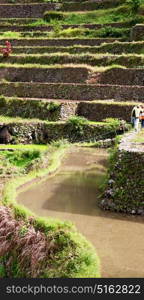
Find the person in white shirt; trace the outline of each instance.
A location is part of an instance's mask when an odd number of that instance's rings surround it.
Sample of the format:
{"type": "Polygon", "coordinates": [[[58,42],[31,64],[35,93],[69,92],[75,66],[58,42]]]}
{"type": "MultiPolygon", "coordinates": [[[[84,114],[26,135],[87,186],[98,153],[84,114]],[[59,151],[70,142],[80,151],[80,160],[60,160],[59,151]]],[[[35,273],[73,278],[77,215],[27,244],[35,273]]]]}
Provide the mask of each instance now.
{"type": "Polygon", "coordinates": [[[137,131],[138,133],[139,127],[139,121],[141,109],[142,108],[138,105],[134,106],[134,107],[131,114],[131,121],[134,127],[135,131],[137,131]]]}

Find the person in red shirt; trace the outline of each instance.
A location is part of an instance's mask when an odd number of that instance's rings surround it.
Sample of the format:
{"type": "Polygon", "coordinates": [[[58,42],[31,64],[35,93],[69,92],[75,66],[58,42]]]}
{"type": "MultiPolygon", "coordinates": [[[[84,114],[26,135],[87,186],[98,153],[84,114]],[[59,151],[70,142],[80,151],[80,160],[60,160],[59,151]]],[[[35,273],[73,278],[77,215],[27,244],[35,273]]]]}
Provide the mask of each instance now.
{"type": "Polygon", "coordinates": [[[12,52],[12,47],[10,42],[8,41],[5,42],[6,47],[4,48],[0,48],[0,52],[4,55],[2,56],[6,58],[7,57],[9,57],[9,56],[12,52]]]}

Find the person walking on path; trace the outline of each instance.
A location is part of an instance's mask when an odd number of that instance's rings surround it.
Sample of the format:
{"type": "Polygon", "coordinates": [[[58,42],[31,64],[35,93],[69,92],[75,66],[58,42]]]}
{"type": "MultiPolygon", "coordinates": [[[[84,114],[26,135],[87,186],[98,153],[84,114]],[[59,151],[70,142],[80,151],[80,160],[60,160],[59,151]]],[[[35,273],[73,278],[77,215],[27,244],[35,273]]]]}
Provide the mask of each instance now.
{"type": "Polygon", "coordinates": [[[134,127],[135,131],[137,131],[138,133],[139,127],[139,121],[141,109],[142,108],[138,105],[136,105],[132,110],[131,117],[131,121],[134,127]]]}
{"type": "Polygon", "coordinates": [[[141,122],[141,129],[144,129],[144,106],[141,106],[140,118],[141,122]]]}

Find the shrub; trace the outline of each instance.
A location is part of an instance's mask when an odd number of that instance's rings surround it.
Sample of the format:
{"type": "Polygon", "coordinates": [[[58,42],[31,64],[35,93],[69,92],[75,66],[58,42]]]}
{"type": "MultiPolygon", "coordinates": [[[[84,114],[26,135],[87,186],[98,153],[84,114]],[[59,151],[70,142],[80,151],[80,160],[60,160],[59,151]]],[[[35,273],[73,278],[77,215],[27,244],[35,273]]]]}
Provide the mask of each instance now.
{"type": "Polygon", "coordinates": [[[47,11],[45,12],[43,17],[45,21],[50,22],[52,20],[63,20],[64,18],[64,13],[56,11],[47,11]]]}
{"type": "Polygon", "coordinates": [[[67,120],[67,124],[69,128],[69,132],[70,131],[72,136],[79,137],[83,136],[84,132],[83,130],[83,126],[86,124],[88,124],[88,120],[86,118],[77,116],[73,116],[67,120]]]}
{"type": "Polygon", "coordinates": [[[127,0],[127,3],[130,5],[132,13],[136,14],[137,13],[140,6],[142,2],[141,0],[127,0]]]}
{"type": "Polygon", "coordinates": [[[61,34],[62,30],[62,26],[56,21],[53,25],[52,37],[59,37],[61,34]]]}
{"type": "Polygon", "coordinates": [[[88,120],[86,118],[77,116],[73,116],[71,117],[67,120],[67,124],[70,124],[76,126],[83,125],[88,123],[88,120]]]}
{"type": "Polygon", "coordinates": [[[98,30],[89,30],[85,31],[86,34],[95,37],[107,38],[109,37],[113,38],[114,37],[118,38],[125,37],[129,34],[129,29],[125,28],[116,28],[109,26],[102,28],[98,30]]]}
{"type": "Polygon", "coordinates": [[[33,150],[24,150],[11,152],[7,151],[4,152],[5,158],[9,160],[8,161],[13,165],[18,166],[23,166],[23,167],[27,165],[32,161],[36,159],[40,158],[41,154],[39,150],[35,150],[35,149],[33,150]]]}
{"type": "Polygon", "coordinates": [[[76,37],[83,36],[85,32],[85,29],[81,27],[77,28],[70,28],[60,31],[59,34],[60,37],[67,37],[65,38],[70,37],[74,38],[76,37]]]}

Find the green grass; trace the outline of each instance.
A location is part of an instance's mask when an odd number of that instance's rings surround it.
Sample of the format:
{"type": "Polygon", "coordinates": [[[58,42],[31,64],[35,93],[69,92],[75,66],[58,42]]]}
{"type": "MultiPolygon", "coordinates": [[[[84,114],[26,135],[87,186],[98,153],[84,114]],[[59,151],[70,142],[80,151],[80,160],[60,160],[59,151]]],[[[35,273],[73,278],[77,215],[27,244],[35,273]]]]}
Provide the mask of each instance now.
{"type": "Polygon", "coordinates": [[[27,150],[31,150],[46,151],[48,149],[48,145],[41,145],[21,144],[16,145],[8,144],[0,144],[0,149],[4,149],[7,150],[5,149],[20,150],[20,151],[27,150]]]}
{"type": "MultiPolygon", "coordinates": [[[[0,68],[19,68],[25,68],[34,69],[32,68],[39,69],[55,69],[72,68],[78,69],[81,68],[85,68],[89,70],[89,71],[96,72],[103,72],[108,70],[117,68],[126,69],[126,67],[122,65],[114,64],[104,67],[99,67],[97,66],[93,67],[89,65],[83,64],[66,64],[60,65],[56,64],[50,65],[32,64],[23,64],[25,65],[19,64],[12,64],[7,63],[3,64],[0,64],[0,68]]],[[[8,83],[4,78],[1,81],[8,83]]]]}
{"type": "Polygon", "coordinates": [[[25,46],[13,47],[13,55],[12,53],[11,57],[18,54],[27,55],[31,54],[44,55],[53,55],[51,54],[57,55],[57,53],[61,53],[60,54],[64,53],[75,54],[75,55],[88,53],[91,54],[109,54],[107,53],[116,54],[120,54],[120,55],[124,53],[127,54],[144,54],[144,43],[143,41],[133,42],[126,42],[114,41],[116,42],[103,43],[99,46],[89,46],[75,45],[67,47],[61,46],[41,46],[43,47],[35,46],[29,46],[31,47],[25,46]]]}
{"type": "Polygon", "coordinates": [[[36,147],[32,145],[29,145],[29,147],[24,147],[21,145],[16,146],[12,145],[1,145],[0,158],[1,163],[0,164],[0,175],[8,175],[15,176],[22,175],[26,173],[27,173],[27,169],[28,167],[32,167],[36,164],[41,163],[43,153],[47,152],[48,150],[48,146],[44,148],[43,146],[41,147],[36,147]],[[9,151],[9,149],[13,150],[14,151],[9,151]]]}
{"type": "MultiPolygon", "coordinates": [[[[104,24],[116,22],[123,22],[132,21],[130,22],[138,23],[143,22],[144,18],[144,17],[132,12],[130,8],[130,5],[126,4],[125,5],[121,5],[115,8],[94,10],[93,11],[75,12],[63,12],[64,16],[64,20],[59,21],[60,24],[74,25],[77,24],[96,24],[94,23],[100,24],[104,24]]],[[[30,24],[30,22],[28,18],[26,19],[21,19],[25,22],[22,23],[25,24],[32,26],[39,26],[49,24],[42,19],[38,19],[38,20],[34,19],[30,24]]],[[[15,19],[4,19],[2,20],[7,24],[17,24],[15,19]]],[[[51,19],[50,24],[55,25],[56,21],[51,19]]],[[[143,0],[142,0],[141,9],[144,5],[143,0]]]]}
{"type": "MultiPolygon", "coordinates": [[[[29,223],[28,218],[33,216],[33,225],[36,230],[40,230],[44,232],[44,234],[56,236],[60,231],[61,243],[63,240],[64,246],[51,261],[51,270],[48,269],[44,275],[44,277],[74,277],[83,278],[100,277],[100,265],[99,260],[92,245],[81,235],[77,231],[73,225],[69,222],[63,222],[56,219],[46,218],[40,218],[35,215],[30,211],[23,206],[18,204],[16,200],[17,196],[17,189],[22,185],[37,178],[39,179],[39,183],[43,180],[47,180],[43,176],[48,176],[55,171],[60,166],[60,162],[61,158],[64,154],[68,146],[68,144],[63,143],[63,141],[58,144],[49,146],[49,152],[50,158],[48,167],[42,169],[38,169],[30,172],[24,176],[20,176],[13,179],[8,182],[5,187],[3,195],[3,204],[11,207],[17,220],[23,219],[25,222],[25,229],[29,223]],[[72,261],[65,261],[71,252],[75,257],[72,261]],[[72,250],[71,244],[76,246],[72,250]],[[60,267],[64,264],[63,268],[60,267]]],[[[6,151],[5,156],[7,160],[11,160],[15,166],[18,162],[18,160],[15,152],[11,154],[11,159],[9,155],[6,151]]],[[[25,164],[23,164],[23,152],[20,151],[19,154],[22,158],[21,163],[22,161],[21,167],[24,168],[25,164]]],[[[0,271],[2,277],[4,274],[3,269],[0,271]]],[[[29,155],[35,152],[37,150],[33,150],[34,152],[29,151],[29,155]]],[[[38,184],[35,181],[31,184],[38,184]]],[[[33,147],[31,144],[31,151],[33,147]]],[[[16,278],[18,276],[15,274],[16,278]]],[[[24,227],[21,229],[24,230],[24,227]]],[[[23,231],[20,232],[23,234],[23,231]]]]}
{"type": "MultiPolygon", "coordinates": [[[[116,8],[105,9],[95,10],[87,12],[72,12],[64,13],[64,20],[59,21],[60,24],[74,25],[75,24],[96,24],[94,23],[100,24],[104,24],[116,22],[125,22],[134,20],[136,18],[143,20],[143,17],[138,15],[132,14],[130,10],[128,5],[123,5],[116,8]]],[[[51,19],[50,24],[52,24],[52,25],[56,23],[56,21],[51,19]]],[[[39,25],[39,21],[32,24],[36,25],[39,25]]]]}
{"type": "MultiPolygon", "coordinates": [[[[129,5],[122,5],[120,6],[115,8],[94,10],[93,11],[73,12],[63,12],[64,16],[64,19],[59,21],[58,23],[61,24],[71,25],[80,24],[80,25],[85,24],[105,24],[117,22],[128,22],[139,23],[143,22],[144,18],[144,17],[139,15],[140,14],[132,14],[129,5]]],[[[23,20],[22,24],[25,24],[29,26],[38,26],[50,24],[53,25],[57,24],[57,20],[52,20],[49,22],[44,21],[46,20],[40,19],[34,19],[31,23],[28,18],[26,19],[21,19],[23,20]]],[[[3,19],[5,25],[11,24],[13,25],[17,24],[17,20],[15,19],[10,19],[6,18],[8,19],[3,19]]]]}
{"type": "Polygon", "coordinates": [[[120,55],[108,53],[100,54],[99,53],[95,54],[86,52],[87,53],[72,54],[68,53],[64,53],[56,52],[58,53],[44,54],[29,54],[11,55],[5,62],[5,64],[4,63],[3,57],[1,57],[0,61],[2,65],[8,64],[12,64],[14,67],[16,64],[20,65],[21,63],[22,67],[29,65],[36,65],[43,67],[43,65],[49,66],[50,64],[53,69],[54,65],[58,65],[58,64],[63,66],[67,64],[72,64],[76,67],[78,65],[83,64],[87,64],[84,66],[99,66],[104,67],[112,65],[119,65],[133,68],[139,66],[143,66],[144,62],[144,55],[142,54],[124,54],[120,55]]]}
{"type": "MultiPolygon", "coordinates": [[[[38,171],[37,169],[30,172],[26,175],[9,181],[6,186],[3,199],[4,203],[5,204],[9,202],[15,204],[17,204],[16,199],[17,192],[16,191],[18,187],[35,178],[39,178],[40,181],[45,179],[43,177],[52,172],[56,172],[54,171],[59,167],[60,163],[59,158],[60,160],[61,155],[63,155],[65,151],[67,145],[65,143],[63,146],[59,147],[58,148],[53,145],[47,147],[47,149],[50,155],[50,163],[48,167],[46,166],[42,169],[39,167],[38,171]]],[[[31,148],[29,150],[27,149],[22,151],[18,149],[16,150],[21,154],[23,151],[27,153],[27,151],[31,152],[32,151],[37,151],[31,144],[31,148]]],[[[15,158],[15,154],[11,153],[13,154],[15,158]]],[[[6,151],[2,152],[5,153],[5,152],[6,151]]]]}
{"type": "MultiPolygon", "coordinates": [[[[27,99],[20,99],[16,97],[9,98],[2,96],[0,96],[0,108],[2,120],[4,116],[6,118],[6,116],[14,118],[21,118],[21,120],[26,119],[29,123],[29,119],[34,119],[36,122],[35,118],[39,119],[40,120],[55,121],[59,119],[60,115],[60,110],[61,104],[55,101],[49,101],[40,99],[35,101],[36,100],[30,99],[27,102],[27,99]]],[[[4,119],[4,121],[10,121],[9,119],[4,119]]],[[[17,120],[20,121],[20,119],[17,120]]]]}
{"type": "MultiPolygon", "coordinates": [[[[65,121],[55,121],[57,122],[44,120],[34,119],[28,119],[17,117],[11,117],[0,115],[0,122],[5,124],[14,123],[14,124],[19,123],[32,123],[30,124],[37,123],[41,123],[52,124],[56,124],[65,123],[65,121]]],[[[74,121],[74,122],[78,120],[79,122],[79,119],[82,124],[88,124],[103,125],[106,123],[104,122],[95,122],[87,120],[84,119],[84,118],[73,116],[75,117],[70,118],[70,120],[74,121]],[[81,121],[82,119],[82,123],[81,121]]],[[[3,149],[3,146],[6,147],[8,146],[6,145],[2,145],[2,147],[3,149]]],[[[13,146],[11,147],[16,147],[14,146],[13,146]]]]}
{"type": "Polygon", "coordinates": [[[41,32],[41,31],[18,32],[14,31],[14,32],[9,31],[5,32],[0,32],[0,39],[8,38],[10,39],[31,38],[81,38],[125,38],[129,37],[130,32],[130,28],[116,28],[108,26],[109,27],[98,29],[99,30],[84,28],[85,27],[74,28],[62,29],[56,26],[53,31],[48,32],[48,31],[41,32]]]}
{"type": "Polygon", "coordinates": [[[0,115],[0,122],[3,123],[7,124],[10,123],[35,123],[42,122],[40,123],[49,122],[47,121],[43,121],[39,119],[31,119],[16,117],[10,117],[2,115],[0,115]]]}
{"type": "Polygon", "coordinates": [[[54,26],[54,31],[51,31],[48,36],[54,38],[125,38],[129,37],[130,32],[129,28],[114,28],[109,26],[107,27],[96,30],[97,29],[88,29],[81,26],[82,27],[77,28],[73,28],[63,29],[57,27],[55,28],[54,26]]]}
{"type": "Polygon", "coordinates": [[[67,64],[59,65],[61,64],[49,65],[33,64],[24,64],[26,65],[20,64],[15,63],[17,64],[6,63],[8,62],[4,63],[0,63],[0,68],[29,68],[48,69],[52,69],[59,68],[57,69],[68,68],[78,68],[82,67],[90,69],[90,70],[94,70],[95,69],[90,66],[83,64],[67,64]]]}
{"type": "Polygon", "coordinates": [[[33,149],[28,150],[24,149],[26,150],[20,150],[22,151],[17,150],[13,152],[5,151],[0,153],[5,158],[3,159],[8,160],[9,163],[17,167],[24,167],[28,166],[30,162],[36,159],[40,158],[40,151],[37,149],[31,150],[33,149]]]}

